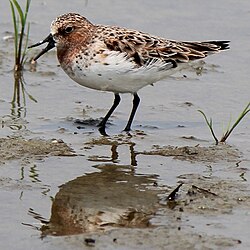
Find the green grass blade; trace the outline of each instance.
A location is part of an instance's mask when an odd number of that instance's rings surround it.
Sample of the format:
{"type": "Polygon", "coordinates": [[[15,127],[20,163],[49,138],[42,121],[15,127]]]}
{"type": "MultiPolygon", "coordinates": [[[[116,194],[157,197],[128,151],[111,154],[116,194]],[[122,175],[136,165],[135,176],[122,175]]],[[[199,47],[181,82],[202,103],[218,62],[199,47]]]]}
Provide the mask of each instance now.
{"type": "Polygon", "coordinates": [[[226,131],[230,130],[230,129],[232,122],[232,115],[230,115],[230,118],[228,123],[226,129],[222,130],[224,131],[226,131]]]}
{"type": "Polygon", "coordinates": [[[221,139],[220,142],[225,142],[227,138],[228,138],[235,128],[248,112],[250,112],[250,102],[249,102],[245,109],[242,111],[238,118],[235,122],[231,128],[232,129],[228,129],[221,139]]]}
{"type": "Polygon", "coordinates": [[[214,132],[213,127],[212,119],[210,117],[210,121],[209,122],[206,115],[202,110],[198,110],[198,112],[200,112],[203,116],[205,120],[207,125],[209,128],[214,139],[216,143],[216,145],[217,145],[219,141],[218,140],[214,132]]]}
{"type": "Polygon", "coordinates": [[[28,28],[25,40],[25,33],[27,18],[28,13],[31,1],[32,0],[26,0],[26,5],[24,11],[21,7],[17,0],[9,0],[11,5],[11,8],[13,19],[15,34],[15,69],[17,70],[21,70],[25,61],[25,58],[27,50],[27,46],[29,34],[29,26],[28,28]],[[20,23],[18,21],[19,19],[20,23]],[[20,30],[20,35],[19,33],[20,30]]]}
{"type": "Polygon", "coordinates": [[[28,25],[26,37],[24,46],[21,60],[21,64],[23,65],[25,60],[26,55],[28,46],[28,42],[30,29],[30,23],[28,23],[28,25]]]}
{"type": "Polygon", "coordinates": [[[14,29],[14,35],[15,51],[15,58],[17,57],[18,43],[18,31],[17,20],[15,11],[13,3],[10,1],[11,11],[12,13],[12,17],[14,29]]]}
{"type": "Polygon", "coordinates": [[[26,2],[25,15],[24,14],[25,24],[26,22],[28,13],[31,1],[32,0],[27,0],[26,2]]]}
{"type": "Polygon", "coordinates": [[[17,10],[20,17],[20,20],[23,27],[24,24],[24,15],[21,7],[17,1],[18,0],[12,0],[12,1],[14,4],[17,10]]]}
{"type": "Polygon", "coordinates": [[[198,110],[198,112],[200,112],[203,116],[208,126],[210,127],[211,119],[210,122],[208,120],[205,114],[202,110],[198,110]]]}

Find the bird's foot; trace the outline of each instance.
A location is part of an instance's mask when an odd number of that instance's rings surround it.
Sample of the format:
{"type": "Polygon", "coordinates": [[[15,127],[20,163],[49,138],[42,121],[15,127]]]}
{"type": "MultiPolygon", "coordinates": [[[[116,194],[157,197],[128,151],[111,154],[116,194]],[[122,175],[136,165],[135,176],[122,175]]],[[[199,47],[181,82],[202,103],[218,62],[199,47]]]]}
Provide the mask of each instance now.
{"type": "Polygon", "coordinates": [[[126,126],[124,130],[123,131],[128,135],[126,136],[132,137],[132,134],[130,133],[131,131],[131,127],[130,126],[126,126]]]}
{"type": "Polygon", "coordinates": [[[100,126],[98,130],[99,130],[100,134],[104,136],[108,136],[107,132],[106,134],[105,126],[100,126]]]}

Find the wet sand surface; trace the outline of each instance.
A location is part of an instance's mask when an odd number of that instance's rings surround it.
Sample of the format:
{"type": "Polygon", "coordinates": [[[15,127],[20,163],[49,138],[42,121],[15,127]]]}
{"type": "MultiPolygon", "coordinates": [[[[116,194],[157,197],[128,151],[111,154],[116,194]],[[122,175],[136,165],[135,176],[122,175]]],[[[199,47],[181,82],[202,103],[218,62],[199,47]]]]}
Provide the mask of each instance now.
{"type": "MultiPolygon", "coordinates": [[[[126,123],[131,107],[131,95],[122,95],[122,102],[112,117],[107,127],[108,137],[100,136],[96,125],[108,110],[113,100],[113,94],[95,91],[81,87],[68,78],[58,65],[55,51],[50,52],[39,59],[35,68],[26,63],[24,75],[25,101],[21,95],[20,102],[11,103],[14,91],[13,64],[13,31],[10,7],[8,1],[1,3],[0,92],[0,191],[1,207],[0,249],[90,249],[186,249],[249,249],[250,195],[249,175],[250,152],[250,130],[249,115],[244,118],[225,144],[216,145],[198,109],[203,110],[213,121],[216,134],[220,138],[230,119],[234,121],[250,100],[249,65],[250,46],[249,41],[250,4],[246,1],[213,1],[202,2],[194,0],[187,2],[183,0],[171,2],[167,1],[77,1],[32,1],[28,18],[31,24],[29,45],[48,36],[50,23],[57,15],[68,12],[79,12],[95,23],[118,25],[133,28],[171,39],[182,40],[232,40],[230,50],[195,63],[185,70],[139,92],[141,103],[130,134],[121,132],[126,123]]],[[[28,58],[37,54],[41,48],[29,50],[28,58]]]]}

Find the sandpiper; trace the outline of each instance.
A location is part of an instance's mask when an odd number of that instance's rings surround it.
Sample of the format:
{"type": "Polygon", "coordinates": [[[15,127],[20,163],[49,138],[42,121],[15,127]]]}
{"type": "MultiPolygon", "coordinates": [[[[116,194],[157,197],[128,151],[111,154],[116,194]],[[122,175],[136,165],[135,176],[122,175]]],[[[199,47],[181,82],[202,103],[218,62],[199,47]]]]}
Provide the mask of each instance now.
{"type": "Polygon", "coordinates": [[[99,124],[99,130],[101,134],[106,135],[105,127],[107,121],[121,101],[120,93],[130,93],[134,96],[132,110],[124,131],[130,131],[132,122],[139,104],[140,99],[137,93],[141,88],[154,83],[180,70],[186,64],[193,60],[202,59],[211,54],[217,53],[223,50],[229,49],[229,41],[178,41],[166,39],[135,30],[115,26],[101,25],[95,25],[79,14],[73,13],[67,13],[58,17],[51,23],[50,34],[43,40],[29,47],[30,48],[38,46],[45,43],[49,44],[33,59],[36,60],[42,55],[51,49],[57,47],[57,56],[61,66],[68,76],[81,85],[90,88],[102,91],[109,91],[114,93],[114,101],[112,106],[106,115],[99,124]]]}

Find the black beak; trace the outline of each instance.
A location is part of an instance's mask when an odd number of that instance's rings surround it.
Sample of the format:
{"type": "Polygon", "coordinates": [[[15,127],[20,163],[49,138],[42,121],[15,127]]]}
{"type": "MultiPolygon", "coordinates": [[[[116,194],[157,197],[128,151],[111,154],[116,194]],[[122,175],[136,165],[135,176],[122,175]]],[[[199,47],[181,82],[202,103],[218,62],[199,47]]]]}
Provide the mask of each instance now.
{"type": "Polygon", "coordinates": [[[39,46],[45,43],[48,43],[48,45],[36,56],[35,57],[33,60],[35,61],[44,54],[50,50],[55,47],[55,42],[53,38],[52,34],[48,34],[50,35],[48,36],[43,40],[35,44],[28,47],[29,48],[31,48],[39,46]]]}

